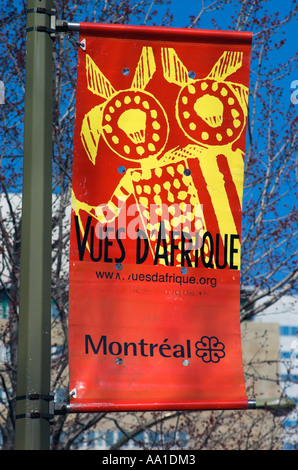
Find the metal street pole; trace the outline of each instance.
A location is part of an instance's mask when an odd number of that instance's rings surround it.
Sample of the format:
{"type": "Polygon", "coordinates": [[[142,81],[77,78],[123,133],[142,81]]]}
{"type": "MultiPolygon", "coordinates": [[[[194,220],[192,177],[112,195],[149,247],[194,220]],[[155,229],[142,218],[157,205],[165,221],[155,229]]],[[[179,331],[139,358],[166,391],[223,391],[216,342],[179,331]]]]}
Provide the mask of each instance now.
{"type": "Polygon", "coordinates": [[[50,394],[51,302],[51,219],[52,185],[52,80],[53,72],[52,59],[53,45],[51,37],[51,21],[53,17],[53,0],[28,0],[25,108],[23,197],[20,300],[17,388],[15,449],[22,450],[47,450],[50,445],[50,425],[49,420],[50,408],[53,404],[50,394]]]}

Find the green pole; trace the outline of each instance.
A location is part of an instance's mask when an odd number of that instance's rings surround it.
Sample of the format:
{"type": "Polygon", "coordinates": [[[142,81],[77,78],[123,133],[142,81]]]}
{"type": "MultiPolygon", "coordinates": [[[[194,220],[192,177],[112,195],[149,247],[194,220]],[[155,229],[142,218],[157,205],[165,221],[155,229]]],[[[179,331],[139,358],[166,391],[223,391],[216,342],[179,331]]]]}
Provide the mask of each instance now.
{"type": "Polygon", "coordinates": [[[52,187],[52,130],[53,42],[50,36],[52,0],[28,0],[27,23],[25,108],[23,195],[20,298],[18,356],[15,447],[18,450],[46,450],[50,448],[50,424],[48,419],[50,400],[51,297],[51,227],[52,187]]]}

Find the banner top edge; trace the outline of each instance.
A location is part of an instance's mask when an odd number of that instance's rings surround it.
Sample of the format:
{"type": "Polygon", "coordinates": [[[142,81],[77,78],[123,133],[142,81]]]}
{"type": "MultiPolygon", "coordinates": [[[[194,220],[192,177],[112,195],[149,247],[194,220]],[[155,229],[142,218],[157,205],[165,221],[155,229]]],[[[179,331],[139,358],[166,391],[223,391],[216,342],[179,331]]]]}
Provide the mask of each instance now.
{"type": "Polygon", "coordinates": [[[80,34],[91,34],[95,36],[129,39],[142,39],[192,42],[200,40],[201,41],[215,42],[215,43],[223,41],[232,43],[247,44],[251,44],[253,35],[252,32],[217,30],[193,29],[184,28],[164,27],[129,25],[122,25],[98,23],[89,23],[83,22],[79,24],[80,34]]]}

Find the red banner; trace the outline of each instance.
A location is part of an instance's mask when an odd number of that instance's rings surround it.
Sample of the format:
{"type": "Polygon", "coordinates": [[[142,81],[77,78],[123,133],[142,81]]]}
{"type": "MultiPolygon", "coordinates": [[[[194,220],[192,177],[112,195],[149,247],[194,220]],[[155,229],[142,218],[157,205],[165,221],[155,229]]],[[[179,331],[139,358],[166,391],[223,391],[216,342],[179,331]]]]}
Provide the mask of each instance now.
{"type": "Polygon", "coordinates": [[[251,34],[147,27],[81,24],[78,64],[74,149],[70,257],[69,311],[69,353],[71,409],[79,411],[109,410],[206,409],[246,408],[248,404],[243,375],[240,333],[240,257],[242,200],[251,34]]]}

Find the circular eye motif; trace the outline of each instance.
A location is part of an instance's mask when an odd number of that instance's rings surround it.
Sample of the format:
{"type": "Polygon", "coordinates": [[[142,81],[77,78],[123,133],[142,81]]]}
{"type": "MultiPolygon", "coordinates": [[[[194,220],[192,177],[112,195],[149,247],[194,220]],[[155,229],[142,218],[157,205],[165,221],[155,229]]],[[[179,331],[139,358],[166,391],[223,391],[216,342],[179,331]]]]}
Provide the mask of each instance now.
{"type": "Polygon", "coordinates": [[[119,155],[129,160],[136,160],[158,155],[163,149],[167,141],[169,128],[166,114],[162,107],[153,95],[147,92],[134,90],[125,90],[116,94],[107,102],[103,111],[102,126],[103,135],[110,148],[119,155]]]}
{"type": "Polygon", "coordinates": [[[238,138],[243,128],[245,121],[243,111],[236,96],[227,83],[223,82],[218,82],[211,79],[206,79],[202,80],[197,80],[183,88],[180,92],[177,101],[177,117],[179,124],[190,139],[198,143],[204,143],[208,145],[225,145],[234,141],[238,138]]]}

